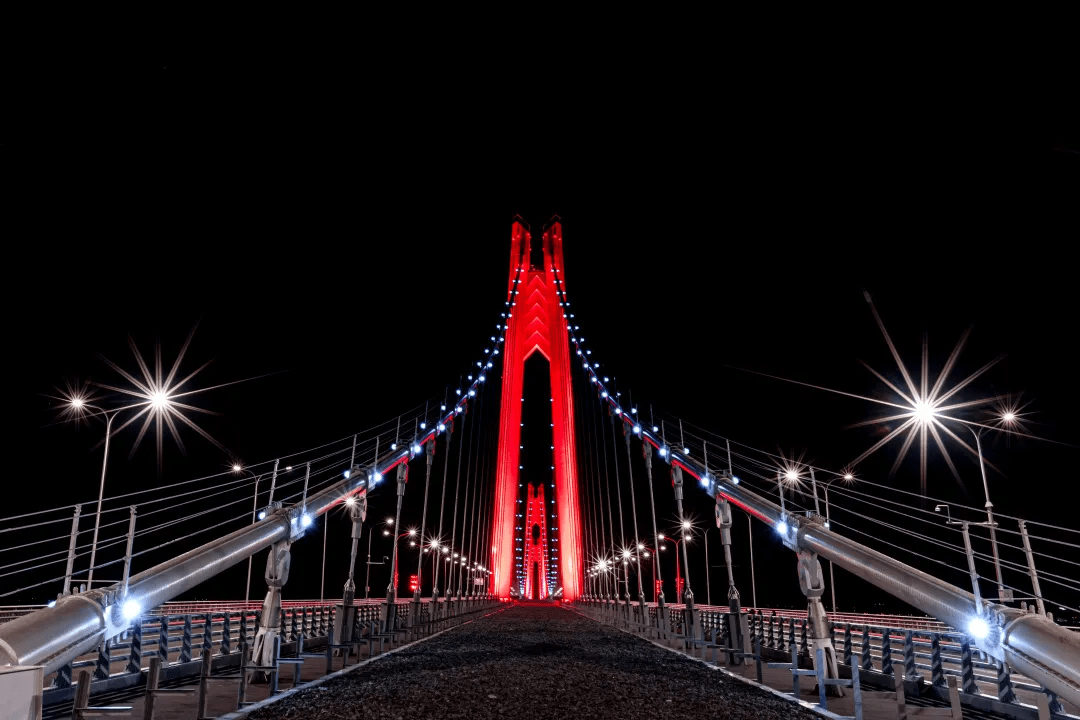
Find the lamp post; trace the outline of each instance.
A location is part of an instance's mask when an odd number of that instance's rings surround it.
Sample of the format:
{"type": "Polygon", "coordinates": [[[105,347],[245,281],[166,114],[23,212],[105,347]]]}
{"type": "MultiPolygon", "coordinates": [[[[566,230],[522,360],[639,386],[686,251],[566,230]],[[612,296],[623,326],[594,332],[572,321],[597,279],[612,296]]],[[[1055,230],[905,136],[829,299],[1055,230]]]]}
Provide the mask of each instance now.
{"type": "MultiPolygon", "coordinates": [[[[253,500],[252,524],[257,521],[258,499],[258,485],[262,475],[257,476],[249,470],[245,469],[240,463],[235,463],[232,467],[233,472],[239,475],[246,472],[255,478],[255,484],[253,500]]],[[[247,574],[247,578],[245,586],[245,608],[249,598],[250,585],[252,566],[252,556],[249,556],[247,574]]]]}
{"type": "MultiPolygon", "coordinates": [[[[685,555],[686,549],[685,545],[691,541],[691,536],[687,531],[680,540],[675,540],[670,538],[676,547],[675,556],[676,554],[676,581],[677,585],[682,585],[685,583],[686,588],[689,589],[689,583],[687,579],[683,579],[681,571],[682,565],[680,555],[680,543],[683,543],[682,551],[685,555]]],[[[683,590],[680,586],[679,591],[683,590]]]]}
{"type": "MultiPolygon", "coordinates": [[[[415,537],[417,533],[416,529],[411,529],[398,535],[395,539],[395,553],[396,551],[396,546],[400,539],[407,536],[410,537],[415,537]]],[[[397,580],[396,576],[398,570],[396,566],[392,570],[393,576],[390,581],[395,589],[395,596],[396,594],[397,580]]],[[[384,529],[383,534],[384,536],[388,536],[392,534],[389,530],[384,529]]],[[[393,525],[393,523],[388,519],[388,524],[393,525]]]]}
{"type": "Polygon", "coordinates": [[[710,570],[708,554],[707,535],[709,529],[707,526],[703,531],[703,542],[705,554],[706,568],[707,598],[707,605],[711,605],[711,595],[710,580],[709,576],[710,570]]]}
{"type": "Polygon", "coordinates": [[[117,414],[121,411],[135,406],[127,406],[108,410],[86,403],[81,397],[74,397],[69,402],[70,407],[76,411],[80,412],[84,409],[94,409],[106,417],[106,434],[104,442],[104,450],[98,497],[95,515],[95,520],[87,582],[88,589],[92,589],[94,567],[96,562],[96,549],[99,533],[101,512],[111,434],[111,425],[117,414]]]}
{"type": "MultiPolygon", "coordinates": [[[[828,491],[830,485],[838,479],[846,483],[854,483],[855,479],[852,473],[846,473],[842,476],[836,477],[824,484],[825,516],[824,528],[830,529],[830,509],[828,491]]],[[[832,560],[829,560],[830,595],[833,613],[837,612],[837,608],[834,577],[834,568],[832,560]]],[[[816,486],[815,488],[815,503],[816,501],[816,486]]]]}
{"type": "Polygon", "coordinates": [[[985,508],[987,515],[987,525],[989,530],[997,584],[999,601],[1004,602],[1006,599],[1001,570],[995,529],[996,525],[992,514],[993,505],[989,497],[988,484],[981,447],[981,429],[977,432],[969,426],[970,430],[976,439],[977,451],[984,490],[985,502],[985,508]]]}

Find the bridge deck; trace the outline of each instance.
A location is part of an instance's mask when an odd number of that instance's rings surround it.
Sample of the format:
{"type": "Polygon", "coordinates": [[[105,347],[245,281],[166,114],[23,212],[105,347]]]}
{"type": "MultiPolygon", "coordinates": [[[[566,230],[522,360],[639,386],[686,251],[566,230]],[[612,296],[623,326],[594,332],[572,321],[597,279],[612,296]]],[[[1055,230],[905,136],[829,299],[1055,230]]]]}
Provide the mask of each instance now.
{"type": "Polygon", "coordinates": [[[654,718],[660,715],[687,718],[752,718],[760,720],[815,717],[812,713],[763,691],[727,677],[696,662],[562,608],[548,605],[519,605],[412,646],[358,670],[252,712],[252,720],[292,717],[319,718],[504,718],[587,717],[654,718]]]}

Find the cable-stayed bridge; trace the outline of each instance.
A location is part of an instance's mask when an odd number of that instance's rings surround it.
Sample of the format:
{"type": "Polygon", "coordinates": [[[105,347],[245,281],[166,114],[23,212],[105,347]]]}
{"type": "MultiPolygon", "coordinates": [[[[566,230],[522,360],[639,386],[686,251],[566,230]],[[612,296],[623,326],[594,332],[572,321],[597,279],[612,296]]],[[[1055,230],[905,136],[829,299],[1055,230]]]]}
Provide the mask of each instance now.
{"type": "Polygon", "coordinates": [[[105,693],[204,673],[198,657],[206,651],[208,668],[253,668],[276,679],[283,657],[321,646],[331,667],[332,656],[417,639],[514,601],[557,602],[699,656],[719,655],[734,666],[797,655],[824,679],[850,680],[853,670],[890,688],[902,662],[908,695],[948,700],[953,676],[963,704],[980,711],[1036,718],[1038,701],[1059,714],[1080,703],[1080,634],[1053,621],[1053,607],[1073,610],[1080,531],[999,515],[985,523],[973,508],[926,509],[926,498],[822,468],[798,465],[631,402],[602,371],[584,339],[567,291],[561,222],[554,218],[535,240],[524,222],[513,222],[508,290],[488,343],[453,390],[362,432],[226,474],[0,519],[0,595],[13,600],[57,594],[47,606],[11,606],[0,630],[0,664],[37,671],[45,702],[79,702],[79,689],[105,693]],[[733,554],[751,550],[755,531],[775,539],[793,553],[791,565],[758,572],[790,573],[805,597],[804,607],[779,609],[757,593],[752,557],[749,588],[735,577],[733,554]],[[836,568],[884,591],[925,617],[836,612],[836,568]],[[339,598],[326,599],[327,529],[335,522],[350,527],[348,575],[339,598]],[[358,596],[360,575],[370,573],[372,536],[390,538],[388,587],[358,596]],[[727,581],[712,604],[710,569],[702,579],[691,565],[688,545],[701,543],[723,557],[727,581]],[[290,600],[289,575],[322,561],[320,600],[290,600]],[[247,565],[245,593],[266,594],[261,602],[215,587],[224,572],[247,565]],[[195,588],[217,600],[207,603],[175,601],[195,588]],[[711,505],[706,523],[692,518],[703,499],[711,505]],[[389,509],[385,520],[369,517],[375,504],[389,509]],[[992,563],[995,574],[988,583],[978,570],[992,563]]]}

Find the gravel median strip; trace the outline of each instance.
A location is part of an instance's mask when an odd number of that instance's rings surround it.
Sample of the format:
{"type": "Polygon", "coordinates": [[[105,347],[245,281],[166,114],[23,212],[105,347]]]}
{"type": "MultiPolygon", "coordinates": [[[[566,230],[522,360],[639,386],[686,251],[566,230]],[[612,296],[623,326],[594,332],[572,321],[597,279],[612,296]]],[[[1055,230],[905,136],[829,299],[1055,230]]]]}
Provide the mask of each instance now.
{"type": "Polygon", "coordinates": [[[630,720],[668,716],[682,719],[719,718],[766,720],[819,717],[796,704],[727,677],[699,663],[556,606],[518,606],[458,628],[314,687],[297,693],[250,713],[252,720],[302,719],[309,720],[368,718],[395,720],[512,718],[516,720],[607,716],[630,720]]]}

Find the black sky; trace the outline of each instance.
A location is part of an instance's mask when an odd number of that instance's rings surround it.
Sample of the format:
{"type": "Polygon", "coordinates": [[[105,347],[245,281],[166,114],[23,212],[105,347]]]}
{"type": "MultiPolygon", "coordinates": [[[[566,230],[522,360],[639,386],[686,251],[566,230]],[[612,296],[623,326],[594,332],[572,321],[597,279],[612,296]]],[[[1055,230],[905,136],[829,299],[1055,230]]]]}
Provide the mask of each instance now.
{"type": "MultiPolygon", "coordinates": [[[[101,430],[51,426],[48,395],[65,378],[116,381],[100,354],[134,370],[127,335],[148,353],[157,339],[170,360],[193,326],[199,325],[184,368],[214,360],[201,377],[206,384],[278,373],[200,397],[198,404],[219,413],[200,422],[236,456],[254,462],[346,435],[442,392],[476,359],[499,316],[505,292],[510,219],[519,213],[537,229],[555,212],[564,222],[568,290],[593,355],[635,400],[766,450],[790,450],[824,466],[840,467],[875,441],[873,430],[847,427],[878,412],[866,403],[747,374],[740,367],[860,394],[886,394],[859,359],[895,378],[895,369],[862,294],[868,291],[913,372],[925,332],[936,372],[966,327],[974,328],[957,372],[963,376],[1002,353],[1007,358],[972,386],[978,396],[1020,391],[1031,404],[1034,434],[1080,445],[1080,392],[1074,379],[1076,196],[1079,155],[1048,138],[947,131],[928,124],[871,129],[804,118],[787,135],[748,120],[712,125],[705,116],[576,124],[563,112],[548,135],[542,111],[533,137],[517,137],[494,121],[456,134],[444,108],[398,107],[390,119],[372,102],[341,103],[288,92],[273,97],[265,77],[256,92],[196,70],[166,68],[136,94],[98,114],[12,139],[13,214],[8,222],[8,276],[9,440],[15,473],[7,509],[45,507],[94,495],[101,430]]],[[[995,504],[1006,512],[1074,527],[1076,448],[1016,439],[990,443],[986,453],[1003,472],[990,477],[995,504]]],[[[214,472],[231,459],[190,432],[186,457],[167,441],[162,483],[214,472]]],[[[157,482],[152,442],[127,461],[133,436],[119,438],[109,487],[157,482]]],[[[957,485],[935,453],[931,459],[931,492],[953,498],[957,485]]],[[[972,504],[982,503],[974,461],[959,459],[972,504]]],[[[910,459],[891,482],[917,490],[917,464],[910,459]]],[[[872,469],[884,475],[895,454],[895,444],[872,469]]]]}

